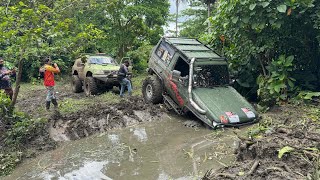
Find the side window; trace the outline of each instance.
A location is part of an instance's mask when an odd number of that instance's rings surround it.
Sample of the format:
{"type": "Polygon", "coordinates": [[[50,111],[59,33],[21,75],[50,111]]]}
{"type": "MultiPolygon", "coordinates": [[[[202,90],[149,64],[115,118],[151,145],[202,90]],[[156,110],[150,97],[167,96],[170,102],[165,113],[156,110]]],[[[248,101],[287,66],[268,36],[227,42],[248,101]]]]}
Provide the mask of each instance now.
{"type": "Polygon", "coordinates": [[[171,61],[174,54],[174,50],[168,45],[164,42],[161,42],[161,43],[158,47],[156,51],[157,56],[168,66],[171,61]]]}
{"type": "Polygon", "coordinates": [[[177,70],[181,72],[181,77],[185,77],[185,76],[189,75],[189,64],[180,57],[179,57],[175,66],[174,65],[174,70],[177,70]]]}

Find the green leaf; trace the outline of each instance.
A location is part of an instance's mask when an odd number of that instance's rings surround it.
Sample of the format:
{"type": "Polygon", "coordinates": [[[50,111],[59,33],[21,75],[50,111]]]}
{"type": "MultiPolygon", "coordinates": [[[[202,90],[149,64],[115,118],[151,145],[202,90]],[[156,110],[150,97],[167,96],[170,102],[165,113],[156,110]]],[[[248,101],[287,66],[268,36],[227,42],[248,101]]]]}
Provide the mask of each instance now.
{"type": "Polygon", "coordinates": [[[289,146],[286,146],[284,147],[280,150],[278,154],[278,157],[280,160],[285,153],[289,153],[293,151],[295,149],[289,146]]]}
{"type": "Polygon", "coordinates": [[[278,21],[274,23],[274,26],[278,29],[280,29],[282,25],[282,23],[278,21]]]}
{"type": "Polygon", "coordinates": [[[314,98],[314,96],[319,97],[320,96],[320,92],[309,92],[311,93],[306,93],[306,95],[302,98],[306,100],[311,100],[313,96],[314,98]]]}
{"type": "Polygon", "coordinates": [[[232,21],[235,25],[237,23],[239,18],[238,17],[234,17],[232,20],[232,21]]]}
{"type": "Polygon", "coordinates": [[[23,7],[27,6],[23,3],[25,2],[20,1],[19,4],[21,6],[25,6],[23,7]]]}
{"type": "Polygon", "coordinates": [[[290,80],[288,78],[288,84],[292,89],[294,87],[294,83],[290,80]]]}
{"type": "Polygon", "coordinates": [[[290,55],[292,56],[287,57],[287,59],[286,60],[291,63],[293,62],[294,58],[294,56],[290,55]]]}
{"type": "Polygon", "coordinates": [[[264,9],[266,7],[271,3],[267,2],[262,2],[261,4],[264,9]]]}
{"type": "Polygon", "coordinates": [[[278,11],[282,13],[285,13],[287,9],[287,6],[283,4],[284,5],[279,5],[277,8],[278,11]]]}
{"type": "Polygon", "coordinates": [[[251,11],[255,9],[256,5],[256,3],[252,4],[249,6],[249,8],[251,11]]]}
{"type": "Polygon", "coordinates": [[[278,93],[280,92],[280,87],[281,86],[277,85],[275,86],[274,87],[274,91],[278,93]]]}
{"type": "Polygon", "coordinates": [[[248,23],[250,18],[251,17],[245,17],[243,19],[242,17],[242,21],[245,23],[248,23]]]}
{"type": "Polygon", "coordinates": [[[280,99],[282,100],[286,100],[287,99],[287,95],[286,94],[282,94],[281,96],[280,94],[280,99]]]}
{"type": "Polygon", "coordinates": [[[275,20],[274,19],[270,19],[269,22],[272,26],[275,22],[275,20]]]}

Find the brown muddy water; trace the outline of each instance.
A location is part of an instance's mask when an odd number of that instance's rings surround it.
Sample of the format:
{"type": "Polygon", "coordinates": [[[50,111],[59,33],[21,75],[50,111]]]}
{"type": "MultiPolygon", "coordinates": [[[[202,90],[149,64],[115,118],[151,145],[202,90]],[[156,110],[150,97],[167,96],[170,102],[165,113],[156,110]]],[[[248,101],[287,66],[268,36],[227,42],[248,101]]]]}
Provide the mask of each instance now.
{"type": "Polygon", "coordinates": [[[207,129],[202,126],[188,127],[185,126],[187,119],[175,116],[165,116],[159,121],[145,123],[134,126],[121,129],[113,130],[100,134],[94,135],[80,140],[63,142],[58,148],[54,150],[41,155],[34,159],[28,160],[21,164],[17,168],[11,175],[4,178],[4,180],[19,179],[19,180],[30,179],[57,179],[61,180],[70,179],[74,180],[117,179],[121,180],[130,179],[154,179],[158,180],[177,179],[181,180],[194,179],[201,179],[207,170],[220,168],[231,164],[234,160],[234,149],[237,144],[238,140],[232,131],[242,131],[237,129],[230,129],[213,130],[207,129]]]}

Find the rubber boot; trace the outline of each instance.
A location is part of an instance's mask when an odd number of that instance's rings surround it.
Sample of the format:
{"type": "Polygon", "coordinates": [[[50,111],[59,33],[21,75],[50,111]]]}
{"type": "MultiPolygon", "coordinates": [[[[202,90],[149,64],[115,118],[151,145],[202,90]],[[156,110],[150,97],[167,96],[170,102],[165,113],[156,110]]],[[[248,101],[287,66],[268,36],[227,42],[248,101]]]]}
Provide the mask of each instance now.
{"type": "Polygon", "coordinates": [[[46,110],[49,111],[50,107],[50,101],[46,101],[46,110]]]}
{"type": "Polygon", "coordinates": [[[57,109],[58,108],[58,104],[56,100],[57,99],[52,99],[52,103],[54,104],[54,108],[57,109]]]}

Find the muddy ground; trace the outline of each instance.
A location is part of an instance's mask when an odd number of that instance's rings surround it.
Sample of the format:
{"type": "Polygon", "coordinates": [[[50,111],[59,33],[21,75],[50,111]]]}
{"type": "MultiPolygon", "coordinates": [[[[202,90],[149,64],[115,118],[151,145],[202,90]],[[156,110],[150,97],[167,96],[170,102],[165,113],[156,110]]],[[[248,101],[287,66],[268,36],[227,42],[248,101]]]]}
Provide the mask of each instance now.
{"type": "Polygon", "coordinates": [[[312,113],[307,107],[287,105],[280,107],[276,107],[266,114],[262,114],[262,119],[259,128],[253,129],[249,137],[242,137],[238,136],[239,140],[239,144],[235,151],[237,161],[234,165],[214,171],[208,171],[206,176],[202,179],[238,179],[245,180],[250,179],[254,180],[265,179],[277,179],[281,180],[288,179],[320,179],[320,166],[319,161],[320,137],[319,112],[317,106],[312,113]],[[279,159],[280,149],[285,154],[279,159]],[[287,147],[292,147],[285,151],[281,148],[287,147]]]}
{"type": "MultiPolygon", "coordinates": [[[[234,165],[213,171],[209,171],[203,179],[316,179],[320,177],[319,168],[320,130],[319,120],[320,112],[318,106],[313,106],[313,113],[308,106],[285,105],[280,107],[276,107],[267,113],[261,114],[262,118],[259,124],[253,126],[249,137],[239,136],[239,145],[235,150],[237,160],[234,165]],[[278,156],[280,150],[286,146],[291,147],[290,151],[284,153],[280,159],[278,156]]],[[[118,103],[108,103],[103,101],[91,102],[81,110],[73,113],[59,113],[59,111],[55,111],[40,113],[35,110],[44,105],[45,97],[44,91],[34,90],[19,100],[17,105],[19,109],[29,114],[33,117],[43,116],[49,119],[49,123],[39,136],[33,138],[26,148],[35,149],[38,151],[49,150],[55,148],[58,141],[64,141],[73,140],[85,137],[95,133],[105,132],[111,129],[124,127],[147,121],[159,120],[162,116],[166,115],[167,111],[163,105],[151,105],[145,104],[140,96],[135,96],[123,99],[118,103]]],[[[83,93],[78,94],[72,93],[69,85],[58,87],[58,102],[62,102],[66,98],[79,99],[86,98],[83,93]]]]}
{"type": "MultiPolygon", "coordinates": [[[[103,132],[111,129],[125,127],[142,122],[147,121],[157,120],[167,112],[163,105],[152,105],[144,103],[142,97],[136,96],[126,97],[121,99],[120,102],[114,103],[109,103],[106,101],[94,101],[90,100],[90,97],[86,97],[83,93],[73,93],[69,84],[63,86],[57,86],[56,89],[58,101],[61,104],[66,98],[70,99],[88,99],[88,103],[79,111],[71,113],[62,113],[58,110],[54,110],[51,106],[50,112],[40,112],[36,110],[40,108],[39,107],[44,109],[45,95],[45,90],[34,90],[28,92],[28,96],[24,96],[24,98],[19,99],[18,104],[17,102],[18,109],[28,114],[33,117],[43,117],[48,118],[49,122],[48,127],[48,132],[51,138],[55,141],[62,141],[79,139],[93,134],[99,132],[103,132]]],[[[118,89],[116,88],[110,93],[119,94],[118,89]]]]}

